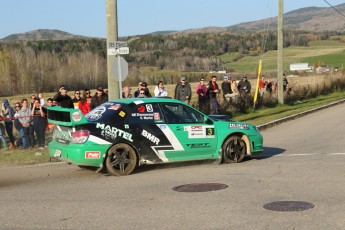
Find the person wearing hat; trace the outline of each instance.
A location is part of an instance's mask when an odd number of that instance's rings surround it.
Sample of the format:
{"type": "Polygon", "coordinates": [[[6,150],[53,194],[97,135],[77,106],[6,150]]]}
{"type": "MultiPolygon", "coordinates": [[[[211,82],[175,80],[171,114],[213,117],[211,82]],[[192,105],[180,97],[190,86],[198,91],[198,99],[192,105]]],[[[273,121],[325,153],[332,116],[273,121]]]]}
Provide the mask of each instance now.
{"type": "Polygon", "coordinates": [[[58,106],[60,106],[64,108],[74,108],[73,102],[70,96],[68,95],[67,94],[68,89],[67,86],[63,85],[62,84],[59,88],[58,92],[54,95],[53,100],[54,101],[56,102],[58,106]]]}
{"type": "Polygon", "coordinates": [[[245,104],[245,106],[247,106],[249,102],[249,97],[251,90],[251,85],[249,81],[248,82],[247,77],[245,74],[242,78],[242,79],[238,84],[238,88],[240,96],[243,100],[245,104]]]}
{"type": "Polygon", "coordinates": [[[204,78],[201,78],[199,83],[196,88],[196,92],[198,95],[198,109],[202,112],[207,114],[208,112],[208,102],[207,91],[208,89],[204,82],[204,78]]]}
{"type": "Polygon", "coordinates": [[[223,94],[223,98],[224,102],[226,102],[230,100],[232,92],[231,85],[231,80],[232,80],[230,76],[224,76],[224,80],[221,85],[221,87],[223,94]]]}
{"type": "Polygon", "coordinates": [[[185,77],[181,77],[180,82],[176,85],[175,90],[174,98],[178,100],[182,101],[188,104],[190,103],[191,97],[191,87],[189,83],[187,82],[185,77]]]}
{"type": "Polygon", "coordinates": [[[251,85],[249,81],[248,82],[247,77],[248,76],[244,75],[238,85],[238,89],[241,95],[242,94],[250,94],[251,89],[251,85]]]}
{"type": "Polygon", "coordinates": [[[103,88],[104,87],[101,86],[97,87],[97,90],[95,94],[92,98],[91,100],[90,109],[92,110],[98,106],[108,101],[108,94],[105,93],[103,88]]]}
{"type": "Polygon", "coordinates": [[[141,81],[140,86],[136,92],[135,90],[134,97],[152,97],[152,96],[148,88],[147,89],[147,84],[146,82],[142,82],[141,81]]]}

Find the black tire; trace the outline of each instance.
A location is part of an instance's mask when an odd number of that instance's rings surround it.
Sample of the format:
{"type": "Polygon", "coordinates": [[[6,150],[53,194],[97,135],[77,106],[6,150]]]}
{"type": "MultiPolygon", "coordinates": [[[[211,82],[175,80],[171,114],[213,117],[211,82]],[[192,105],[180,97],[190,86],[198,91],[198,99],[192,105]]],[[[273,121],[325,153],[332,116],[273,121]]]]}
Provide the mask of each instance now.
{"type": "Polygon", "coordinates": [[[108,154],[105,162],[106,166],[107,172],[112,175],[117,176],[129,175],[135,168],[137,164],[137,158],[135,150],[130,146],[128,144],[120,143],[113,146],[108,150],[108,154]]]}
{"type": "Polygon", "coordinates": [[[223,151],[223,158],[225,163],[238,163],[242,161],[246,153],[246,145],[245,141],[241,138],[237,136],[230,136],[225,142],[222,147],[223,151]]]}

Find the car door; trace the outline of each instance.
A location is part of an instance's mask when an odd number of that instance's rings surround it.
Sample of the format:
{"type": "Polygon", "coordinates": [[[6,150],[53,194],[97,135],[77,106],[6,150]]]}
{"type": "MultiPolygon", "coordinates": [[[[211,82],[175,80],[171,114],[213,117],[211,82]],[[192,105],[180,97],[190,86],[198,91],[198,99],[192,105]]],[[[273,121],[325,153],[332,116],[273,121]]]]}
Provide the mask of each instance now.
{"type": "Polygon", "coordinates": [[[209,124],[204,123],[205,115],[183,103],[170,103],[160,103],[161,109],[164,116],[167,128],[166,127],[166,132],[170,132],[170,140],[174,147],[174,149],[169,151],[165,151],[167,157],[172,160],[186,160],[214,158],[219,153],[216,153],[217,138],[216,137],[217,134],[213,123],[209,124]]]}
{"type": "Polygon", "coordinates": [[[165,155],[165,151],[173,149],[170,139],[171,135],[167,131],[168,129],[163,116],[159,107],[158,103],[152,102],[145,103],[143,102],[137,102],[131,105],[130,111],[127,122],[125,123],[125,127],[126,131],[132,134],[134,140],[133,144],[138,151],[140,156],[140,162],[147,164],[169,162],[169,159],[165,155]]]}

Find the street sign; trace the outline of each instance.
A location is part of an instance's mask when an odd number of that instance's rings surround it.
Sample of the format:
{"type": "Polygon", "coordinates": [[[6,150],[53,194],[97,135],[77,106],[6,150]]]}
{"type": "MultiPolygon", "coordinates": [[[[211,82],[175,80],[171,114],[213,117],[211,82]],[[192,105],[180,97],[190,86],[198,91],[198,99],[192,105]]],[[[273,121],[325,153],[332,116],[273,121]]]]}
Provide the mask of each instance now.
{"type": "Polygon", "coordinates": [[[117,49],[115,48],[111,48],[107,49],[107,53],[108,57],[110,55],[120,55],[129,54],[129,47],[122,47],[117,49]]]}
{"type": "Polygon", "coordinates": [[[126,47],[128,46],[127,42],[121,41],[113,41],[108,43],[108,48],[115,48],[117,49],[122,47],[126,47]]]}
{"type": "Polygon", "coordinates": [[[125,80],[127,78],[128,72],[128,64],[126,60],[122,57],[116,57],[113,63],[113,73],[116,81],[119,81],[121,78],[121,81],[125,80]],[[120,79],[119,77],[120,75],[120,79]]]}
{"type": "Polygon", "coordinates": [[[129,54],[129,47],[123,47],[116,49],[116,53],[119,54],[123,55],[124,54],[129,54]]]}
{"type": "Polygon", "coordinates": [[[117,41],[115,42],[109,42],[108,45],[107,54],[108,56],[115,55],[120,55],[129,54],[129,48],[127,42],[117,41]]]}

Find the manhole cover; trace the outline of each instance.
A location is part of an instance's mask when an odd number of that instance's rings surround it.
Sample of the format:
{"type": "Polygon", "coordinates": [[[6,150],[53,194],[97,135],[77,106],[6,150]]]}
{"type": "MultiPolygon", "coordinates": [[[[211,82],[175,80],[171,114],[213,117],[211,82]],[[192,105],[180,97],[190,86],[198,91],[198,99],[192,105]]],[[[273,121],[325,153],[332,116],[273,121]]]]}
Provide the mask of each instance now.
{"type": "Polygon", "coordinates": [[[275,211],[285,212],[292,211],[302,211],[313,208],[314,206],[314,204],[308,202],[298,201],[276,201],[278,202],[274,202],[266,204],[263,207],[268,210],[275,211]]]}
{"type": "Polygon", "coordinates": [[[192,184],[187,184],[174,187],[173,190],[177,191],[178,192],[205,192],[219,190],[227,188],[228,186],[224,184],[216,183],[196,183],[192,184]]]}

